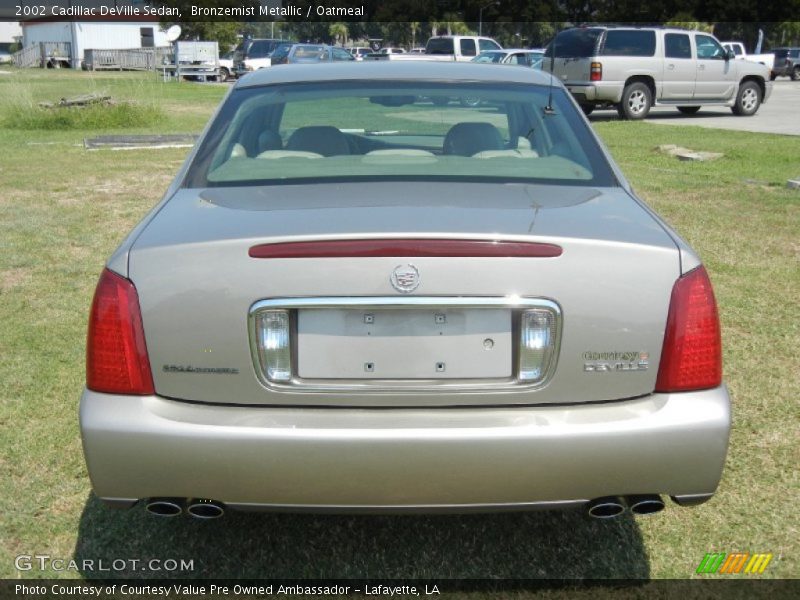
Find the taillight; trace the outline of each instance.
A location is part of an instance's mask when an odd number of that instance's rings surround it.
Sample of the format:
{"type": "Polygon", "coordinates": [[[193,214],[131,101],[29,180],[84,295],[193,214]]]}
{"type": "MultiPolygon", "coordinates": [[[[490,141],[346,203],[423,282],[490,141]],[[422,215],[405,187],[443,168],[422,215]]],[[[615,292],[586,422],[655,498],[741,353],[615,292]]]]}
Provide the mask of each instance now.
{"type": "Polygon", "coordinates": [[[102,273],[96,288],[89,321],[87,344],[86,384],[89,389],[100,392],[137,395],[147,395],[155,393],[145,341],[141,315],[137,292],[132,282],[106,269],[102,273]]]}
{"type": "Polygon", "coordinates": [[[590,81],[602,81],[602,64],[599,62],[592,62],[590,66],[590,81]]]}
{"type": "Polygon", "coordinates": [[[719,318],[712,286],[705,269],[701,266],[688,273],[677,281],[673,287],[659,370],[656,385],[656,392],[674,392],[712,388],[720,385],[722,378],[722,354],[719,318]]]}

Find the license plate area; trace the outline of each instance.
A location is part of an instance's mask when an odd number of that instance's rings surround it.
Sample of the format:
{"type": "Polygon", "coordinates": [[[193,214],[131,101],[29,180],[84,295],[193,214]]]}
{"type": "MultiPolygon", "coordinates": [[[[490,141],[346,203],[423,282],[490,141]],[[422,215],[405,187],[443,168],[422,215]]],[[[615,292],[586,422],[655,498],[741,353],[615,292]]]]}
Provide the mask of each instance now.
{"type": "Polygon", "coordinates": [[[296,342],[297,376],[303,380],[432,380],[509,379],[513,372],[512,325],[512,312],[510,308],[441,307],[417,307],[299,308],[296,312],[296,342]]]}

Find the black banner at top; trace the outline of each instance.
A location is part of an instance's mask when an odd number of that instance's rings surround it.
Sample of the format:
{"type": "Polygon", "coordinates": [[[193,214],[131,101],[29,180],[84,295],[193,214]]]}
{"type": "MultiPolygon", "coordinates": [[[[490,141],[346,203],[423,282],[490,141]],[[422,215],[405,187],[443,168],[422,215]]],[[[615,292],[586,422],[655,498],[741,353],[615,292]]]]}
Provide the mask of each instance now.
{"type": "Polygon", "coordinates": [[[37,0],[0,0],[0,20],[21,21],[45,19],[79,21],[87,20],[126,21],[154,20],[176,22],[243,21],[283,21],[442,22],[455,17],[464,22],[493,21],[516,22],[617,22],[650,24],[676,20],[694,20],[706,22],[767,22],[800,21],[800,0],[767,1],[747,0],[664,0],[645,2],[638,0],[499,0],[492,2],[485,0],[37,0]]]}

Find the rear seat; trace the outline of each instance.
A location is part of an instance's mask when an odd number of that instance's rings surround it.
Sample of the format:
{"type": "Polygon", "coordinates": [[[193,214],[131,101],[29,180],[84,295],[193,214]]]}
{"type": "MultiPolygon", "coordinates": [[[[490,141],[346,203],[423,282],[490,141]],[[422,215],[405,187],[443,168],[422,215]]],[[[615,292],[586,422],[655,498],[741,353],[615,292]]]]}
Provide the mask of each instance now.
{"type": "Polygon", "coordinates": [[[330,126],[308,126],[296,129],[289,138],[286,145],[286,150],[313,152],[324,156],[347,155],[351,154],[346,136],[337,128],[330,126]]]}

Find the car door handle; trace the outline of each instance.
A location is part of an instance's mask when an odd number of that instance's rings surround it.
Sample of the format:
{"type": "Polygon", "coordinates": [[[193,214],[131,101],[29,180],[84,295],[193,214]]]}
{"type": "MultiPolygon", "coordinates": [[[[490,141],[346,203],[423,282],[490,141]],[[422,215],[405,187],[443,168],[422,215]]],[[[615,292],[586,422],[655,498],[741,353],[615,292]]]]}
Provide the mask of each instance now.
{"type": "Polygon", "coordinates": [[[705,69],[705,65],[702,64],[698,66],[699,71],[700,70],[704,70],[705,69]]]}
{"type": "Polygon", "coordinates": [[[668,64],[668,68],[669,70],[673,70],[675,69],[675,65],[673,64],[668,64]]]}

